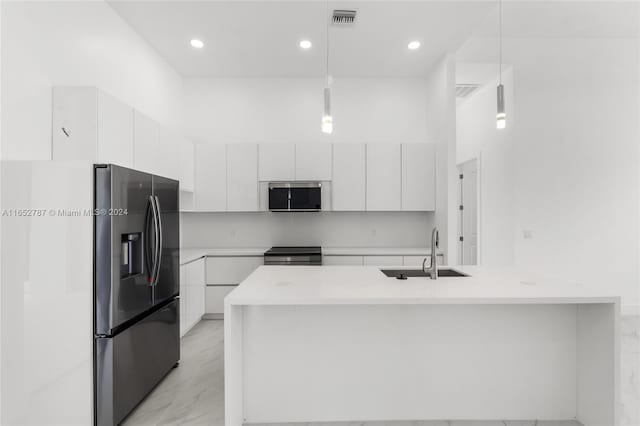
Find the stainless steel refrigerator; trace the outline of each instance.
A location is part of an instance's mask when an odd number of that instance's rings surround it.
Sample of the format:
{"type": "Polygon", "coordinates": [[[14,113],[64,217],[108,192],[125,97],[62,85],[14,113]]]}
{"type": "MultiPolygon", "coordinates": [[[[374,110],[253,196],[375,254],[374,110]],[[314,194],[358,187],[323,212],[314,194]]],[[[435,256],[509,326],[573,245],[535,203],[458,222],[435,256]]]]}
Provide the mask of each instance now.
{"type": "Polygon", "coordinates": [[[177,181],[113,165],[94,165],[94,401],[94,419],[97,426],[118,425],[180,360],[179,333],[179,185],[177,181]]]}

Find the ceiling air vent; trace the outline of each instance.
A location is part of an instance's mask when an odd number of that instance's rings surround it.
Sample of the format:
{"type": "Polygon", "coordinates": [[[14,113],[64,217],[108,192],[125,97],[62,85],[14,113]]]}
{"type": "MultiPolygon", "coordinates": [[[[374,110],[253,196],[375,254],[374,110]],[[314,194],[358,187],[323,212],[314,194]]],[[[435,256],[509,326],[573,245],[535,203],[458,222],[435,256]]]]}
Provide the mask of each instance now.
{"type": "Polygon", "coordinates": [[[356,10],[334,10],[332,20],[333,25],[340,26],[351,26],[355,23],[356,15],[356,10]]]}
{"type": "Polygon", "coordinates": [[[479,86],[478,84],[457,84],[456,87],[456,97],[459,98],[464,98],[468,96],[476,90],[479,86]]]}

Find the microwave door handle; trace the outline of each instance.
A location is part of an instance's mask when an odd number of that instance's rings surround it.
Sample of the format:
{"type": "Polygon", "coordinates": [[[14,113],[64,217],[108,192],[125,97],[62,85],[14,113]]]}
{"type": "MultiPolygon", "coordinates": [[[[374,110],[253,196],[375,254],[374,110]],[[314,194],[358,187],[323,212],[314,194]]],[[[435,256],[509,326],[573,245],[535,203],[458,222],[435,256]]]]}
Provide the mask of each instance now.
{"type": "Polygon", "coordinates": [[[157,261],[156,276],[154,281],[154,285],[157,285],[159,278],[161,262],[162,258],[163,242],[163,232],[161,211],[160,202],[158,197],[154,195],[156,208],[157,218],[158,239],[157,250],[157,261]]]}

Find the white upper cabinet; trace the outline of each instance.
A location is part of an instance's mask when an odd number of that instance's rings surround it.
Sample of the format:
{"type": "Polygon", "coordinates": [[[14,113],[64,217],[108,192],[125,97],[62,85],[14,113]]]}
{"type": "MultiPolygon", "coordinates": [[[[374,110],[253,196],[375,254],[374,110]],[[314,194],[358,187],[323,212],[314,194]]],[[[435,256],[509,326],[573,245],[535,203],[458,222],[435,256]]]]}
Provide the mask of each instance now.
{"type": "Polygon", "coordinates": [[[401,210],[401,144],[367,144],[366,157],[366,211],[397,211],[401,210]]]}
{"type": "Polygon", "coordinates": [[[159,153],[158,163],[159,175],[173,179],[179,180],[180,174],[180,144],[183,138],[177,132],[166,128],[161,128],[160,134],[158,151],[159,153]]]}
{"type": "Polygon", "coordinates": [[[304,144],[295,144],[295,179],[299,181],[330,181],[332,178],[332,144],[324,143],[308,143],[304,144]]]}
{"type": "Polygon", "coordinates": [[[290,181],[295,180],[295,144],[273,143],[259,144],[259,160],[258,164],[259,176],[259,181],[290,181]]]}
{"type": "Polygon", "coordinates": [[[204,211],[226,211],[227,181],[226,145],[220,144],[197,144],[195,147],[195,192],[194,196],[195,200],[195,210],[204,211]]]}
{"type": "Polygon", "coordinates": [[[181,138],[180,148],[180,190],[192,192],[194,191],[194,146],[192,142],[184,138],[181,138]]]}
{"type": "Polygon", "coordinates": [[[257,174],[258,166],[258,148],[257,144],[229,144],[227,147],[227,211],[258,211],[258,178],[257,174]]]}
{"type": "Polygon", "coordinates": [[[96,88],[80,87],[54,87],[53,92],[53,108],[52,129],[53,133],[52,144],[52,160],[87,160],[93,162],[97,162],[97,121],[98,117],[97,92],[96,88]]]}
{"type": "Polygon", "coordinates": [[[339,143],[333,145],[333,168],[332,193],[332,210],[337,211],[364,211],[366,207],[365,201],[366,181],[366,144],[339,143]]]}
{"type": "Polygon", "coordinates": [[[435,210],[435,145],[424,143],[413,143],[409,144],[402,144],[402,210],[407,211],[430,211],[435,210]]]}
{"type": "Polygon", "coordinates": [[[133,132],[133,109],[115,98],[101,91],[98,91],[98,162],[111,163],[131,168],[133,165],[133,153],[134,149],[133,132]]]}
{"type": "Polygon", "coordinates": [[[52,126],[53,130],[52,145],[52,160],[82,160],[103,163],[111,163],[126,167],[133,167],[133,109],[120,101],[94,87],[55,87],[53,91],[53,109],[52,126]]]}
{"type": "Polygon", "coordinates": [[[159,173],[158,166],[159,151],[160,125],[148,117],[138,111],[134,111],[134,168],[141,171],[155,174],[159,173]]]}

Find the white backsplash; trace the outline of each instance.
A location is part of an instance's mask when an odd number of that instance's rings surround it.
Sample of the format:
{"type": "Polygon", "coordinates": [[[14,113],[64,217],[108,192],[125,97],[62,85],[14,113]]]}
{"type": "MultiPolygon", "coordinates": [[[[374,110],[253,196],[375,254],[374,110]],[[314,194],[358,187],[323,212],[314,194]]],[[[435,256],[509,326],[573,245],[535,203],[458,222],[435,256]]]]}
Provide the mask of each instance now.
{"type": "Polygon", "coordinates": [[[210,248],[225,247],[268,247],[278,245],[318,245],[326,247],[426,247],[430,242],[431,230],[434,222],[432,212],[343,212],[281,213],[262,212],[258,213],[221,213],[185,212],[181,214],[183,247],[206,247],[210,248]]]}

